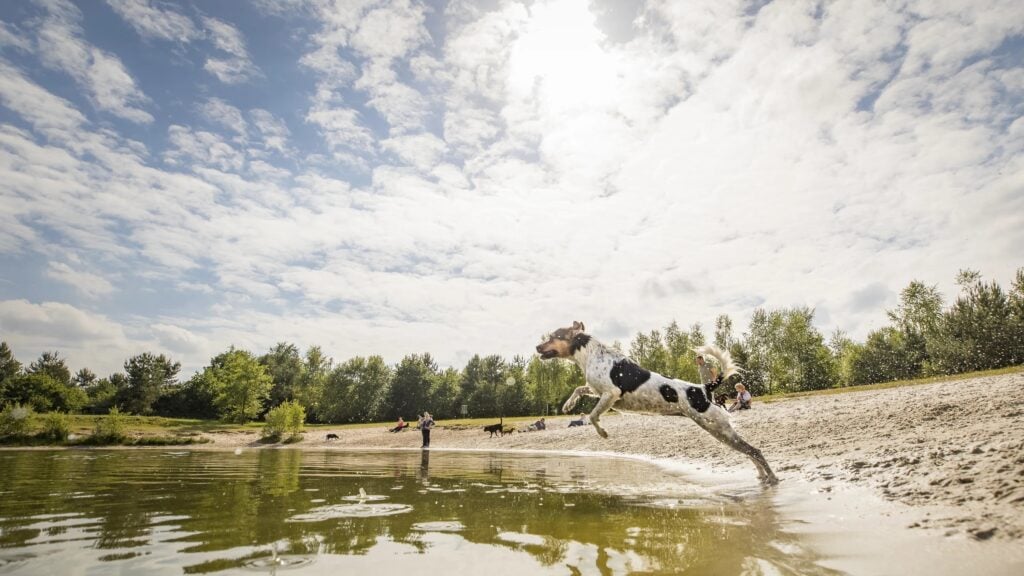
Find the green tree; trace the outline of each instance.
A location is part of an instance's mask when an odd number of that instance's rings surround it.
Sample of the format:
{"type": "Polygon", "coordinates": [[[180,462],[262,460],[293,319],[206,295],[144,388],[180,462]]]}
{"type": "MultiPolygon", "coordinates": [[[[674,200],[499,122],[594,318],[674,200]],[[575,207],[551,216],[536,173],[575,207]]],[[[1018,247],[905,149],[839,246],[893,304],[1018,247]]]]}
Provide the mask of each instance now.
{"type": "Polygon", "coordinates": [[[155,403],[167,387],[173,385],[180,368],[180,363],[174,362],[162,354],[158,356],[147,352],[135,356],[127,360],[124,365],[125,373],[127,377],[126,386],[119,391],[117,402],[129,413],[146,415],[152,413],[155,403]]]}
{"type": "Polygon", "coordinates": [[[162,416],[207,419],[217,418],[219,414],[216,404],[217,392],[216,383],[207,379],[208,373],[204,371],[195,374],[186,381],[166,388],[164,394],[159,398],[154,406],[154,412],[162,416]]]}
{"type": "Polygon", "coordinates": [[[127,387],[127,377],[122,373],[115,373],[108,377],[100,379],[85,389],[87,396],[87,412],[94,414],[107,414],[111,408],[115,406],[119,392],[127,387]]]}
{"type": "Polygon", "coordinates": [[[0,342],[0,392],[5,381],[14,377],[20,374],[22,366],[20,362],[16,360],[11,349],[6,342],[0,342]]]}
{"type": "Polygon", "coordinates": [[[390,383],[391,371],[381,356],[372,356],[368,358],[359,357],[353,358],[339,365],[330,373],[324,386],[320,403],[320,421],[333,423],[350,422],[368,422],[378,420],[382,417],[383,402],[390,383]]]}
{"type": "Polygon", "coordinates": [[[420,355],[414,354],[404,357],[395,368],[381,414],[388,420],[396,419],[400,416],[407,418],[420,413],[431,410],[429,392],[432,384],[437,375],[437,366],[429,352],[420,355]]]}
{"type": "Polygon", "coordinates": [[[996,282],[983,282],[978,274],[972,271],[961,271],[958,281],[962,287],[962,291],[956,302],[945,312],[927,341],[930,372],[948,374],[1002,367],[1012,365],[1016,352],[1012,343],[1022,338],[1019,333],[1015,334],[1013,305],[1010,298],[996,282]]]}
{"type": "Polygon", "coordinates": [[[38,360],[30,364],[27,372],[31,374],[45,374],[57,382],[67,386],[71,384],[71,375],[64,358],[60,358],[58,351],[52,352],[43,352],[38,360]]]}
{"type": "Polygon", "coordinates": [[[732,331],[733,324],[731,318],[725,314],[721,314],[716,319],[714,341],[715,346],[723,350],[729,350],[734,342],[732,331]]]}
{"type": "Polygon", "coordinates": [[[4,397],[0,399],[0,404],[7,403],[15,403],[30,406],[36,411],[41,412],[56,410],[67,412],[78,412],[84,407],[88,399],[86,393],[82,390],[59,382],[47,373],[41,372],[33,372],[16,376],[5,383],[4,390],[4,397]]]}
{"type": "Polygon", "coordinates": [[[899,307],[886,312],[895,329],[902,333],[899,342],[901,349],[897,351],[905,366],[898,366],[898,372],[906,377],[918,376],[928,361],[927,338],[933,334],[941,319],[942,307],[942,298],[936,286],[928,286],[916,279],[901,291],[899,307]]]}
{"type": "Polygon", "coordinates": [[[243,423],[257,418],[261,412],[263,404],[269,395],[272,382],[263,365],[248,351],[232,349],[212,359],[210,366],[203,370],[210,387],[216,392],[214,403],[217,407],[219,415],[227,421],[243,423]]]}
{"type": "Polygon", "coordinates": [[[305,366],[297,345],[282,342],[277,344],[266,354],[260,357],[260,362],[266,369],[272,380],[272,385],[269,397],[269,406],[276,406],[286,401],[296,399],[302,386],[305,366]]]}
{"type": "Polygon", "coordinates": [[[95,383],[97,379],[97,375],[88,368],[81,368],[74,376],[71,381],[74,386],[81,388],[87,388],[95,383]]]}
{"type": "Polygon", "coordinates": [[[319,346],[311,346],[306,353],[302,374],[299,380],[298,389],[295,393],[296,398],[305,408],[308,415],[315,421],[323,421],[319,415],[320,411],[319,406],[327,379],[332,370],[334,360],[325,355],[319,346]]]}
{"type": "Polygon", "coordinates": [[[433,408],[432,415],[438,419],[450,419],[459,417],[459,400],[461,375],[457,369],[449,367],[439,373],[433,381],[429,393],[429,405],[433,408]]]}

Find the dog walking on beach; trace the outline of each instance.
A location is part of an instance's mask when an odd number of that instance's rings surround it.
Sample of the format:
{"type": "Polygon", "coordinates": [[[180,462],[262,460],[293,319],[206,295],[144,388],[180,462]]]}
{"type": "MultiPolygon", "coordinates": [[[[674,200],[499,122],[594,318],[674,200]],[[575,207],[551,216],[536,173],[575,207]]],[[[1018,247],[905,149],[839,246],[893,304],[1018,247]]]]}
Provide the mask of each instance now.
{"type": "MultiPolygon", "coordinates": [[[[727,412],[709,400],[704,387],[679,380],[671,379],[641,367],[618,351],[599,342],[585,333],[583,322],[574,322],[572,327],[556,329],[536,350],[542,359],[562,358],[574,360],[582,370],[587,384],[575,389],[562,408],[563,413],[569,413],[583,395],[596,397],[600,399],[590,414],[590,420],[599,435],[607,439],[608,433],[600,426],[600,417],[613,406],[620,411],[687,416],[721,442],[746,455],[752,460],[758,471],[759,478],[763,484],[777,484],[778,480],[760,451],[743,440],[732,427],[727,412]]],[[[738,372],[728,353],[713,346],[704,346],[697,352],[715,357],[721,365],[723,379],[738,372]]]]}

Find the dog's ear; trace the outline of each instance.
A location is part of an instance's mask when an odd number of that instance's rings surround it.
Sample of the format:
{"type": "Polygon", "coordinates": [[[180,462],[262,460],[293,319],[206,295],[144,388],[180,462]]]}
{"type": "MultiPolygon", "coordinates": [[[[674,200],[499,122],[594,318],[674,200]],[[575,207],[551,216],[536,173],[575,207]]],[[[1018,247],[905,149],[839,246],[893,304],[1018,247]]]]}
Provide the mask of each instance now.
{"type": "Polygon", "coordinates": [[[574,321],[573,325],[573,329],[578,331],[583,332],[585,331],[585,327],[583,323],[578,321],[574,321]]]}

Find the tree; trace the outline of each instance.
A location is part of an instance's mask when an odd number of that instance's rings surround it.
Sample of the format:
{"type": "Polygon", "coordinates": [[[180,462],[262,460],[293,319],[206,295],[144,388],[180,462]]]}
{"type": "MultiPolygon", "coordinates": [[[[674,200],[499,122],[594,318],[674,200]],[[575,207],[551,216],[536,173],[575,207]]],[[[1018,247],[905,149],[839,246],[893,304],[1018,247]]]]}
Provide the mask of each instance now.
{"type": "Polygon", "coordinates": [[[295,393],[297,399],[314,421],[323,421],[319,415],[319,405],[328,376],[331,372],[334,360],[325,355],[319,346],[312,346],[307,350],[298,388],[295,393]]]}
{"type": "Polygon", "coordinates": [[[723,314],[716,317],[714,343],[719,349],[726,350],[730,349],[734,341],[732,333],[732,321],[728,315],[723,314]]]}
{"type": "Polygon", "coordinates": [[[43,352],[38,360],[32,363],[27,371],[29,374],[44,374],[50,377],[57,382],[67,386],[71,384],[71,375],[64,359],[60,357],[58,352],[43,352]]]}
{"type": "Polygon", "coordinates": [[[383,416],[389,420],[396,419],[400,416],[406,417],[428,411],[432,408],[429,404],[429,392],[433,381],[437,374],[437,366],[429,352],[420,355],[412,354],[403,358],[395,368],[382,411],[383,416]]]}
{"type": "Polygon", "coordinates": [[[1009,297],[996,282],[984,283],[975,271],[961,271],[958,281],[962,287],[962,291],[956,302],[942,315],[935,329],[927,340],[927,351],[930,358],[930,371],[947,374],[1001,367],[1011,365],[1017,353],[1013,343],[1022,337],[1014,329],[1014,308],[1009,297]]]}
{"type": "Polygon", "coordinates": [[[0,390],[2,390],[3,383],[7,380],[12,378],[20,374],[22,366],[15,358],[12,351],[6,342],[0,342],[0,390]]]}
{"type": "Polygon", "coordinates": [[[207,378],[206,371],[194,374],[189,380],[182,383],[169,386],[154,405],[154,412],[162,416],[209,419],[213,419],[219,416],[216,401],[217,394],[216,383],[207,378]]]}
{"type": "Polygon", "coordinates": [[[118,394],[123,390],[127,388],[127,377],[122,373],[115,373],[106,378],[100,379],[85,389],[88,398],[87,403],[87,412],[94,414],[107,414],[111,408],[115,406],[118,394]]]}
{"type": "Polygon", "coordinates": [[[9,403],[30,406],[39,413],[54,410],[69,412],[76,412],[81,410],[87,402],[88,398],[83,390],[66,385],[58,381],[48,374],[42,371],[22,374],[12,378],[6,382],[3,390],[4,396],[0,400],[0,404],[9,403]]]}
{"type": "Polygon", "coordinates": [[[432,415],[439,419],[450,419],[459,417],[460,372],[454,368],[449,367],[437,375],[432,382],[429,392],[429,405],[433,408],[432,415]]]}
{"type": "Polygon", "coordinates": [[[81,388],[86,388],[92,385],[96,382],[97,378],[96,374],[87,368],[81,368],[72,379],[72,385],[81,388]]]}
{"type": "Polygon", "coordinates": [[[936,286],[928,286],[916,279],[901,291],[900,304],[895,310],[886,311],[894,326],[902,335],[900,342],[902,346],[898,353],[906,366],[899,366],[899,373],[915,376],[920,374],[928,359],[926,343],[929,336],[933,334],[941,318],[942,308],[942,298],[936,286]]]}
{"type": "Polygon", "coordinates": [[[339,365],[330,373],[324,385],[319,406],[321,421],[334,423],[349,422],[368,422],[380,419],[384,400],[391,379],[391,371],[381,356],[372,356],[368,358],[359,357],[353,358],[339,365]]]}
{"type": "Polygon", "coordinates": [[[277,344],[266,354],[260,357],[259,361],[266,369],[272,380],[272,385],[269,397],[269,406],[276,406],[286,401],[296,399],[302,385],[305,366],[302,358],[296,345],[282,342],[277,344]]]}
{"type": "Polygon", "coordinates": [[[125,387],[119,391],[117,400],[127,412],[137,414],[151,414],[155,403],[166,387],[173,385],[180,368],[180,363],[174,362],[162,354],[157,356],[147,352],[135,356],[126,361],[124,366],[127,379],[125,387]]]}
{"type": "Polygon", "coordinates": [[[214,403],[217,407],[219,415],[227,421],[243,423],[257,418],[270,391],[272,381],[266,370],[249,351],[232,349],[211,360],[211,365],[204,369],[204,375],[215,394],[214,403]]]}

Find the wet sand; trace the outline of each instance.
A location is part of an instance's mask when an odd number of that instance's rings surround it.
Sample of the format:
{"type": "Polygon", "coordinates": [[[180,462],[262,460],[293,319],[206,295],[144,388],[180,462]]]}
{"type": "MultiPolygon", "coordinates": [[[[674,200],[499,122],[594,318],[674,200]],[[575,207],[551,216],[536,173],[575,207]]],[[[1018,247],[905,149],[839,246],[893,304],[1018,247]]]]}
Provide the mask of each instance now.
{"type": "MultiPolygon", "coordinates": [[[[783,494],[797,490],[824,495],[864,494],[883,503],[896,503],[907,526],[973,541],[1019,541],[1024,535],[1024,372],[887,389],[795,398],[766,404],[755,401],[754,409],[732,414],[733,424],[744,438],[761,449],[781,480],[783,494]]],[[[549,430],[490,438],[481,428],[453,429],[440,422],[432,434],[433,449],[538,450],[596,452],[647,458],[677,464],[708,482],[756,484],[756,471],[748,459],[720,444],[686,418],[609,413],[602,421],[610,436],[602,440],[590,426],[567,428],[570,417],[548,417],[549,430]]],[[[307,433],[303,442],[287,446],[306,449],[343,448],[419,448],[421,435],[415,429],[390,434],[383,427],[360,429],[325,428],[307,433]],[[326,433],[338,433],[339,440],[325,441],[326,433]]],[[[210,448],[261,447],[255,433],[210,434],[210,448]]]]}

